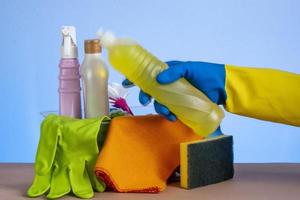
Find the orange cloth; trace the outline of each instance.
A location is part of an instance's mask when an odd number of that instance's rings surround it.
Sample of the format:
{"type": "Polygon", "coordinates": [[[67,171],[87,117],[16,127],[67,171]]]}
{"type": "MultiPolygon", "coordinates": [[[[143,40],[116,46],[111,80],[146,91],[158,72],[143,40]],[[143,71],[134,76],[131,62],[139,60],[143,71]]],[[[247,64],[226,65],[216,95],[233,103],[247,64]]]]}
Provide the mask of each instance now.
{"type": "Polygon", "coordinates": [[[126,116],[114,118],[111,122],[106,140],[98,158],[95,169],[96,176],[106,183],[108,188],[118,192],[159,192],[165,189],[167,180],[175,168],[179,166],[180,158],[180,143],[195,140],[203,139],[203,137],[195,134],[191,129],[179,121],[173,122],[168,121],[164,117],[156,115],[149,115],[145,116],[126,116]]]}

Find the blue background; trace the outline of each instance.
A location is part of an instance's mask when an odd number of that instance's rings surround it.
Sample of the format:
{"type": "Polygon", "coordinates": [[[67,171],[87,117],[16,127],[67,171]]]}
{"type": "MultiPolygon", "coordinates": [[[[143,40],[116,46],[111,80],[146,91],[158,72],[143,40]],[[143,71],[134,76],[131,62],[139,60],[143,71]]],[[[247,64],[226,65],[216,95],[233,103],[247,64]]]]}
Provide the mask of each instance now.
{"type": "MultiPolygon", "coordinates": [[[[103,27],[113,30],[118,36],[125,36],[134,38],[156,55],[163,60],[198,60],[247,66],[270,67],[300,73],[300,11],[300,1],[295,0],[269,1],[256,0],[238,1],[231,0],[189,1],[162,0],[141,1],[137,0],[127,1],[108,1],[92,0],[86,1],[74,0],[70,1],[62,0],[41,1],[37,0],[23,1],[2,0],[0,8],[1,37],[0,64],[1,68],[0,79],[1,102],[0,129],[1,134],[0,145],[0,162],[33,162],[39,138],[39,125],[42,119],[39,111],[52,110],[58,110],[58,97],[57,93],[58,83],[58,66],[61,40],[60,29],[62,25],[76,25],[80,62],[83,58],[83,39],[93,38],[98,28],[103,27]]],[[[222,122],[224,133],[235,135],[235,162],[300,162],[300,128],[252,119],[226,113],[226,119],[222,122]]],[[[130,106],[138,106],[137,94],[138,88],[130,89],[129,102],[130,106]]],[[[110,67],[110,82],[120,82],[124,78],[110,67]]],[[[146,113],[151,112],[151,108],[143,109],[139,108],[139,113],[146,113]]]]}

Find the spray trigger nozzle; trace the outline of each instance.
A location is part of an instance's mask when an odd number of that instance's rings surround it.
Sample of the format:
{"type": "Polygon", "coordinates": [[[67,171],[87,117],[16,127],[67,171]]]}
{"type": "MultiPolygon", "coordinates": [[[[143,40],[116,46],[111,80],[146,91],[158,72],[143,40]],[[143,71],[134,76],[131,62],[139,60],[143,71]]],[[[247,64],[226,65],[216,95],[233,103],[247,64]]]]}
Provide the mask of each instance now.
{"type": "Polygon", "coordinates": [[[76,43],[77,45],[76,38],[76,30],[74,26],[62,26],[61,32],[63,37],[62,46],[62,57],[67,58],[72,58],[77,57],[77,50],[76,43]]]}
{"type": "Polygon", "coordinates": [[[76,30],[74,26],[63,26],[62,29],[62,33],[65,41],[65,37],[70,37],[71,40],[74,44],[75,45],[77,44],[76,39],[76,30]]]}

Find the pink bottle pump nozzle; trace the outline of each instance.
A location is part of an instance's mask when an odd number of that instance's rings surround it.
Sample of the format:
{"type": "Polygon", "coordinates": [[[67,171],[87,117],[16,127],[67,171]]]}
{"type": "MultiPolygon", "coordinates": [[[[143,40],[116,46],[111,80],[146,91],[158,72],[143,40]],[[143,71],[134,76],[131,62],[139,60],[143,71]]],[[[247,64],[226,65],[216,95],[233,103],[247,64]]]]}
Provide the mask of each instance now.
{"type": "Polygon", "coordinates": [[[74,26],[63,26],[61,31],[63,36],[63,38],[61,50],[61,57],[64,58],[77,58],[78,54],[76,38],[76,30],[74,26]]]}

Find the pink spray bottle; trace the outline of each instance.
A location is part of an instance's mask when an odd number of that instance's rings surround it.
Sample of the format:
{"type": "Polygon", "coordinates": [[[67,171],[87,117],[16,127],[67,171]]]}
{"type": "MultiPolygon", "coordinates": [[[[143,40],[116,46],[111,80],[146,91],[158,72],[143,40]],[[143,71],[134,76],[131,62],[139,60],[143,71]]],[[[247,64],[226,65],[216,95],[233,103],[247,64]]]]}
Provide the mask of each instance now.
{"type": "Polygon", "coordinates": [[[63,26],[61,30],[63,38],[61,50],[61,59],[59,65],[60,72],[59,73],[59,114],[75,118],[81,118],[81,111],[80,80],[79,67],[80,65],[77,56],[78,52],[76,44],[76,32],[75,27],[71,26],[63,26]]]}

